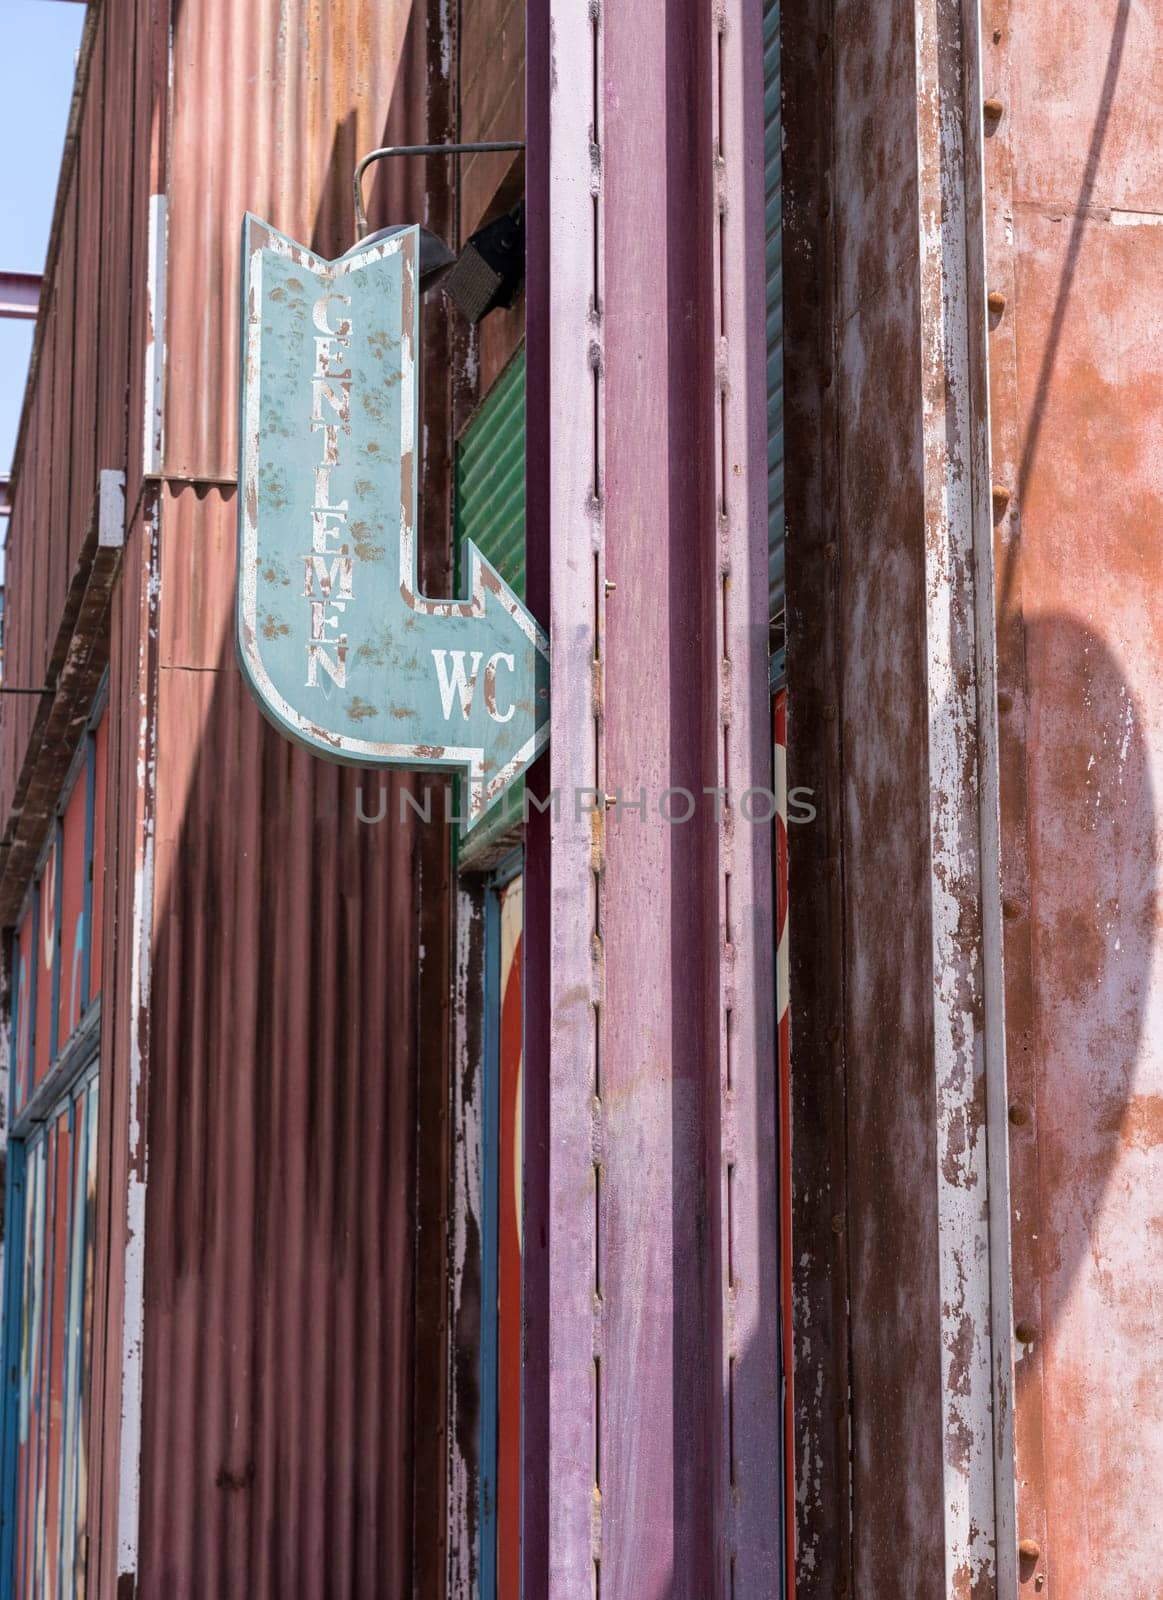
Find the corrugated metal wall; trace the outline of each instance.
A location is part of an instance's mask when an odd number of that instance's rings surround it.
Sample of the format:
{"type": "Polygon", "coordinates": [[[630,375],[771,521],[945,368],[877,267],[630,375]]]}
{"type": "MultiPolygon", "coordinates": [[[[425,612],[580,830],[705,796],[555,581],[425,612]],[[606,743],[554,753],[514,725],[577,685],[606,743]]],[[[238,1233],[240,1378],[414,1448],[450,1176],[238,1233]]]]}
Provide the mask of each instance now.
{"type": "Polygon", "coordinates": [[[413,1153],[418,1020],[415,1007],[417,908],[412,831],[398,827],[394,788],[387,818],[374,826],[356,820],[361,775],[314,760],[267,727],[241,684],[229,640],[234,494],[170,488],[163,499],[158,697],[158,793],[149,1107],[141,1585],[145,1595],[403,1594],[410,1581],[413,1153]]]}
{"type": "MultiPolygon", "coordinates": [[[[349,0],[322,10],[306,0],[250,7],[227,0],[180,0],[174,6],[168,215],[165,413],[158,582],[157,770],[139,1579],[142,1594],[241,1596],[404,1594],[410,1590],[413,1554],[412,1445],[413,1347],[417,1086],[422,1051],[440,1048],[442,1014],[419,1020],[420,879],[434,842],[399,824],[396,782],[379,825],[357,820],[357,790],[376,816],[380,783],[311,758],[276,736],[247,697],[235,665],[232,630],[235,512],[237,265],[240,218],[250,208],[328,256],[353,243],[349,178],[359,153],[392,139],[429,137],[441,97],[439,32],[428,10],[349,0]]],[[[445,225],[443,173],[417,163],[378,174],[373,214],[393,198],[392,217],[445,225]]]]}

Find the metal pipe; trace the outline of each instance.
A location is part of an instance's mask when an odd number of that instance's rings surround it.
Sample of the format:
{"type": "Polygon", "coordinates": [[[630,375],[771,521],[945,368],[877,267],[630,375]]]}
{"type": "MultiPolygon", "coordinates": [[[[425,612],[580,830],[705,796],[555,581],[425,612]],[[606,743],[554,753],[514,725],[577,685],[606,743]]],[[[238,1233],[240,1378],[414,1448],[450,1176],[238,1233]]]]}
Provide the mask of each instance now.
{"type": "Polygon", "coordinates": [[[38,312],[42,283],[42,275],[16,272],[0,272],[0,317],[16,319],[35,320],[38,312]]]}
{"type": "Polygon", "coordinates": [[[464,153],[483,153],[514,152],[526,149],[523,141],[497,141],[469,143],[422,144],[378,148],[365,155],[355,167],[352,183],[357,242],[367,234],[367,221],[362,198],[362,179],[364,171],[371,163],[384,158],[406,156],[457,155],[464,153]]]}

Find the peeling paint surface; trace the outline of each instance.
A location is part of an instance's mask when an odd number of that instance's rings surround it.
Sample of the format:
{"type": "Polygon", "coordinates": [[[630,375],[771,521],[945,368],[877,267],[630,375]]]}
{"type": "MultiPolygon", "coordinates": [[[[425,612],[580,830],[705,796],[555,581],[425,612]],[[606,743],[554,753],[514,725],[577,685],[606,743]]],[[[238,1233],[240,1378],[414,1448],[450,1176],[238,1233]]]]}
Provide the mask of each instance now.
{"type": "Polygon", "coordinates": [[[1003,796],[1003,849],[1013,1185],[1014,1314],[1024,1339],[1017,1368],[1018,1535],[1039,1553],[1021,1559],[1022,1586],[1059,1600],[1117,1600],[1157,1590],[1163,1535],[1156,1484],[1163,1451],[1163,1334],[1158,1301],[1163,1274],[1162,977],[1159,968],[1159,796],[1163,782],[1163,667],[1159,514],[1163,469],[1155,443],[1163,394],[1163,246],[1158,151],[1163,81],[1153,9],[1117,0],[1052,15],[1024,0],[999,0],[984,7],[985,87],[1003,109],[986,141],[989,288],[1002,297],[990,332],[994,476],[1011,494],[996,527],[1003,796]]]}

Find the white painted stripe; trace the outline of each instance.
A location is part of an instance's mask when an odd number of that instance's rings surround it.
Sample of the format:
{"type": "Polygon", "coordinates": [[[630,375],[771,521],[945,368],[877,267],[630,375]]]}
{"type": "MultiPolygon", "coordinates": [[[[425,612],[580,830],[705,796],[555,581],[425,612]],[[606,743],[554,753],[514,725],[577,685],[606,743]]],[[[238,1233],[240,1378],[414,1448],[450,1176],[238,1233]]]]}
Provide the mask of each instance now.
{"type": "Polygon", "coordinates": [[[147,257],[147,339],[144,374],[143,471],[147,477],[157,477],[162,471],[164,436],[164,397],[167,215],[167,197],[163,194],[153,194],[149,203],[147,257]]]}

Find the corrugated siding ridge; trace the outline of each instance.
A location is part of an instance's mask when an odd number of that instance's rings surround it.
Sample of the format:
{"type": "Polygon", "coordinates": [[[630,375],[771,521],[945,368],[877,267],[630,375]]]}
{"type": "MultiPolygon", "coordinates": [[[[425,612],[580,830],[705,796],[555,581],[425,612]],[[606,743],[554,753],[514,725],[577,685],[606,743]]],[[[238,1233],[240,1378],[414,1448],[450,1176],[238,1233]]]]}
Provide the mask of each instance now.
{"type": "Polygon", "coordinates": [[[523,347],[504,371],[461,435],[456,451],[454,525],[458,554],[465,538],[471,537],[487,558],[523,600],[525,590],[525,358],[523,347]]]}
{"type": "Polygon", "coordinates": [[[765,242],[768,438],[769,596],[769,617],[773,623],[784,611],[784,460],[782,333],[782,214],[781,191],[782,172],[781,145],[780,12],[778,0],[768,0],[764,9],[765,242]]]}

